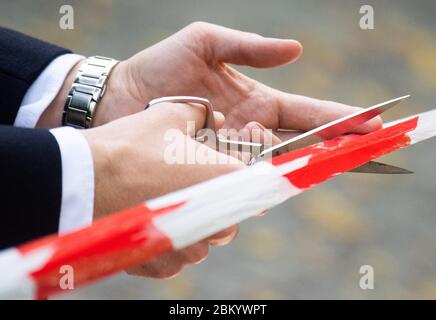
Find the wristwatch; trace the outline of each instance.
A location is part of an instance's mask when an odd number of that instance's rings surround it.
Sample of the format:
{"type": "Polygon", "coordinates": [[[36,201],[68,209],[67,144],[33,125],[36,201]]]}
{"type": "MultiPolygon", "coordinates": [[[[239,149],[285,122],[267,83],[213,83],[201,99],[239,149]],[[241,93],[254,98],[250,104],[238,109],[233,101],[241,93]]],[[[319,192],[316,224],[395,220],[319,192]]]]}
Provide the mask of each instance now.
{"type": "Polygon", "coordinates": [[[80,129],[85,129],[90,127],[99,101],[105,93],[106,84],[111,71],[118,62],[117,60],[100,56],[93,56],[88,58],[80,67],[72,86],[68,94],[64,107],[62,122],[63,126],[69,126],[80,129]]]}

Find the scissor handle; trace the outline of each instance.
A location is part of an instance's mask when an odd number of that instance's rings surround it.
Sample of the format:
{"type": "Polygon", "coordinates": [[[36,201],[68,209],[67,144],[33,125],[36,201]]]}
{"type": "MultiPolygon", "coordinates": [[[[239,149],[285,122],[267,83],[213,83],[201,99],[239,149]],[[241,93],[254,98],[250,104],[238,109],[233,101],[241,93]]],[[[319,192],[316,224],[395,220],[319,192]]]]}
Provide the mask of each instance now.
{"type": "MultiPolygon", "coordinates": [[[[208,99],[199,97],[191,96],[166,96],[168,97],[163,97],[151,100],[145,108],[145,110],[153,105],[164,102],[179,103],[186,103],[190,104],[191,103],[200,104],[205,106],[207,114],[206,115],[206,121],[205,125],[203,129],[209,129],[216,133],[214,116],[213,109],[212,105],[208,99]]],[[[203,142],[207,133],[202,130],[200,130],[199,134],[194,138],[197,140],[203,142]]]]}
{"type": "MultiPolygon", "coordinates": [[[[229,146],[236,146],[238,150],[234,150],[240,152],[250,150],[252,154],[253,161],[250,161],[250,164],[253,163],[254,159],[262,152],[264,147],[263,144],[258,143],[241,141],[233,140],[228,140],[223,137],[220,137],[216,131],[215,122],[213,111],[213,107],[211,103],[208,99],[199,97],[191,96],[167,96],[151,100],[145,108],[146,109],[156,104],[164,102],[179,103],[193,103],[200,104],[206,107],[206,121],[205,125],[203,129],[208,129],[212,130],[216,135],[216,143],[224,143],[229,146]]],[[[195,138],[198,142],[205,142],[205,138],[207,137],[207,132],[204,130],[199,130],[195,138]]]]}

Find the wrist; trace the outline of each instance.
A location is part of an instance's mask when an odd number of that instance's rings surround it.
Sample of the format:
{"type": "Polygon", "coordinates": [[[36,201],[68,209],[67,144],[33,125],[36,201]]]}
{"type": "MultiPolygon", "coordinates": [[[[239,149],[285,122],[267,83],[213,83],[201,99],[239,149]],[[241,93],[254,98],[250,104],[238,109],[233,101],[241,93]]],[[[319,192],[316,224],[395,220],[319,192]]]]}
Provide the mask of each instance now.
{"type": "Polygon", "coordinates": [[[114,152],[114,144],[107,143],[101,135],[99,135],[99,129],[85,129],[87,130],[79,130],[84,136],[90,148],[92,156],[94,169],[94,209],[93,220],[100,218],[111,212],[111,199],[114,195],[111,191],[112,186],[117,184],[116,172],[113,165],[114,161],[117,161],[116,156],[117,152],[114,152]]]}
{"type": "Polygon", "coordinates": [[[130,114],[141,111],[145,108],[146,102],[139,98],[137,92],[138,92],[136,82],[132,78],[130,70],[130,66],[128,61],[122,61],[116,65],[109,76],[105,93],[99,102],[93,121],[92,126],[96,127],[130,114]]]}
{"type": "Polygon", "coordinates": [[[37,128],[51,128],[58,127],[62,125],[62,116],[64,108],[68,93],[71,88],[74,81],[76,75],[79,69],[81,64],[86,60],[82,59],[75,64],[70,70],[65,78],[62,86],[56,96],[49,105],[44,111],[41,115],[36,125],[37,128]]]}

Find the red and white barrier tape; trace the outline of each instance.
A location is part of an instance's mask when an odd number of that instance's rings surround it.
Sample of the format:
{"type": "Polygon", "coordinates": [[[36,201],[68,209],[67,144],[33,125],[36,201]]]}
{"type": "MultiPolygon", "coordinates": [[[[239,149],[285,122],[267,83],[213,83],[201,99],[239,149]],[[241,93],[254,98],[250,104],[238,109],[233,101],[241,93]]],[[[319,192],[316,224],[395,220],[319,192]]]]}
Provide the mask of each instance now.
{"type": "Polygon", "coordinates": [[[60,236],[53,235],[13,248],[0,252],[0,298],[41,298],[62,291],[59,284],[61,266],[70,265],[74,271],[74,281],[75,287],[149,260],[159,255],[188,246],[233,224],[238,223],[278,204],[332,177],[341,174],[383,155],[436,135],[436,110],[385,125],[383,129],[364,135],[347,135],[285,154],[247,168],[146,202],[138,206],[107,217],[98,221],[86,228],[60,236]]]}

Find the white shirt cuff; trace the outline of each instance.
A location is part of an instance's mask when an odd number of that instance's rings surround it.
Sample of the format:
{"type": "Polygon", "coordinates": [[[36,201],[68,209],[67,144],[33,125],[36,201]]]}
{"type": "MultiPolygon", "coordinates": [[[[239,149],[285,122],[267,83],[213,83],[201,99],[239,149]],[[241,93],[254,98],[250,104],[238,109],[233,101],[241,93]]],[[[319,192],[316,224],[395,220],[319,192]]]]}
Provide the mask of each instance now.
{"type": "MultiPolygon", "coordinates": [[[[62,195],[59,228],[59,233],[65,233],[87,225],[92,222],[94,197],[94,180],[93,161],[91,151],[84,136],[78,131],[71,128],[59,128],[51,130],[57,141],[61,152],[62,168],[62,195]]],[[[57,95],[68,73],[75,64],[85,57],[75,54],[64,54],[53,60],[43,71],[29,88],[24,97],[15,120],[14,126],[33,128],[35,127],[41,115],[57,95]]]]}
{"type": "Polygon", "coordinates": [[[91,150],[83,134],[78,130],[68,127],[63,127],[50,130],[56,139],[60,148],[62,164],[62,193],[61,210],[59,226],[59,234],[66,233],[91,224],[93,219],[94,189],[94,171],[93,160],[91,150]]]}
{"type": "Polygon", "coordinates": [[[78,61],[84,58],[83,56],[75,54],[64,54],[53,60],[43,71],[29,88],[24,97],[13,126],[32,128],[36,127],[37,122],[42,114],[56,96],[63,84],[64,80],[71,69],[78,61]]]}

